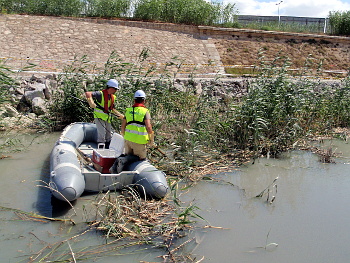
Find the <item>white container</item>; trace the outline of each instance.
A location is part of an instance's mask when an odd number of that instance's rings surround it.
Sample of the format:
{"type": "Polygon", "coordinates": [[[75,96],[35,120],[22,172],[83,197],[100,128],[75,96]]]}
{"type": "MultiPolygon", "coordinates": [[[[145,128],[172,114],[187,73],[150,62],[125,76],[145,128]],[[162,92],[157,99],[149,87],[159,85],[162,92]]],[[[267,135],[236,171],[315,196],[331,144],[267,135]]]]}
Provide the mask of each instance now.
{"type": "Polygon", "coordinates": [[[115,151],[115,157],[119,157],[120,155],[124,153],[124,140],[123,136],[117,133],[113,133],[113,134],[109,148],[110,149],[115,151]]]}

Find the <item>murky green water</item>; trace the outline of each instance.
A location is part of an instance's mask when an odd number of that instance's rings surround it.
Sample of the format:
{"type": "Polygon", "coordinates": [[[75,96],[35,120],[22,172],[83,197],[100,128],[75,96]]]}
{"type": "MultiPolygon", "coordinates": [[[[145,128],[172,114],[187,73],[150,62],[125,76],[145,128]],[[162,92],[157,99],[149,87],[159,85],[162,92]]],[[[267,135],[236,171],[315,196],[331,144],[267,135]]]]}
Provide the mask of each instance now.
{"type": "MultiPolygon", "coordinates": [[[[336,164],[321,164],[317,156],[308,152],[298,151],[286,154],[282,159],[257,159],[254,165],[250,164],[235,171],[217,174],[222,183],[202,182],[181,195],[182,200],[196,205],[202,209],[198,211],[208,222],[198,222],[199,226],[209,225],[221,228],[200,228],[191,233],[196,239],[187,247],[187,252],[197,255],[198,260],[204,257],[203,262],[286,262],[346,262],[350,256],[350,232],[349,228],[350,218],[350,145],[343,142],[333,142],[333,149],[344,154],[336,160],[336,164]],[[266,203],[266,195],[261,198],[254,197],[270,184],[277,176],[277,193],[274,187],[270,197],[274,194],[275,200],[272,204],[266,203]]],[[[47,216],[71,218],[78,224],[73,227],[57,222],[44,223],[22,220],[12,211],[0,210],[0,262],[29,262],[29,258],[45,246],[65,239],[84,230],[90,211],[85,209],[94,196],[84,196],[73,205],[78,213],[74,217],[72,210],[59,204],[52,206],[50,192],[46,189],[38,186],[37,180],[47,181],[49,165],[49,154],[58,134],[41,135],[41,142],[35,141],[26,152],[11,154],[12,158],[0,159],[0,206],[14,208],[29,212],[35,212],[47,216]]],[[[126,256],[90,257],[85,262],[138,262],[142,261],[163,262],[157,256],[165,253],[148,250],[126,256]]],[[[92,233],[81,237],[80,242],[71,243],[73,252],[86,247],[104,244],[104,239],[92,233]]],[[[134,248],[127,252],[133,252],[134,248]]]]}

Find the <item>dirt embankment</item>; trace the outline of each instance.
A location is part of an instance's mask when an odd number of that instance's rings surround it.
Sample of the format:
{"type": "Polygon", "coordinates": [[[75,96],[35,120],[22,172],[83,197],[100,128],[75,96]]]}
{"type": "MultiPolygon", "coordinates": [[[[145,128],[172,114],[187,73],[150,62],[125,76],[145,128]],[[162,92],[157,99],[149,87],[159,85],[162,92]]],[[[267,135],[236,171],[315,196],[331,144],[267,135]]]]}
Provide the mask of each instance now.
{"type": "Polygon", "coordinates": [[[270,61],[274,59],[278,56],[282,56],[287,57],[291,60],[292,68],[299,68],[304,66],[307,58],[309,57],[313,58],[315,66],[321,62],[323,63],[323,69],[328,70],[341,70],[346,71],[350,69],[350,45],[347,43],[333,43],[323,40],[316,40],[311,38],[307,40],[300,40],[291,38],[282,40],[274,39],[255,38],[253,39],[245,38],[247,39],[236,39],[232,40],[222,39],[216,39],[215,44],[224,65],[256,65],[258,61],[258,54],[260,50],[264,52],[265,59],[270,61]]]}

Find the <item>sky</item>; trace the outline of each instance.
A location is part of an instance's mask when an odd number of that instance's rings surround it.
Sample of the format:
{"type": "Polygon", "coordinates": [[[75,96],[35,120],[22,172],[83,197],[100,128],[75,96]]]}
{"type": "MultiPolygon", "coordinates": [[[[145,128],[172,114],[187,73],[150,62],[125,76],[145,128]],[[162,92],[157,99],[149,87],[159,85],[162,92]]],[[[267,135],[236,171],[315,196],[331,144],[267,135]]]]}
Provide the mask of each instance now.
{"type": "Polygon", "coordinates": [[[311,17],[316,17],[321,18],[328,17],[330,11],[350,11],[350,0],[282,0],[271,1],[257,0],[223,0],[224,4],[230,3],[234,3],[239,12],[239,15],[273,15],[288,16],[311,17]]]}

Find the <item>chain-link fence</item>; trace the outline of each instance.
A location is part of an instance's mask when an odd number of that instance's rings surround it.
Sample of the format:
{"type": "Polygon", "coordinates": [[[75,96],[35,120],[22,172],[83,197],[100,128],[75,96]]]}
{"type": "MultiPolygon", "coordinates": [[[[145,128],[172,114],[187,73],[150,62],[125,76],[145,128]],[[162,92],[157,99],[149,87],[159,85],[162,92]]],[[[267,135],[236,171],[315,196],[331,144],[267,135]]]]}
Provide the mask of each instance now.
{"type": "Polygon", "coordinates": [[[237,17],[238,23],[244,26],[255,27],[261,29],[269,29],[269,26],[280,26],[281,30],[286,29],[286,31],[300,32],[304,32],[306,31],[312,33],[327,33],[329,30],[329,18],[304,17],[284,16],[265,16],[243,15],[238,15],[237,17]]]}

